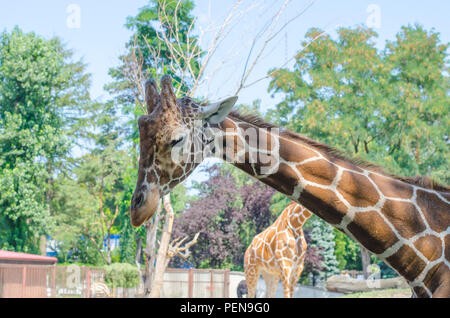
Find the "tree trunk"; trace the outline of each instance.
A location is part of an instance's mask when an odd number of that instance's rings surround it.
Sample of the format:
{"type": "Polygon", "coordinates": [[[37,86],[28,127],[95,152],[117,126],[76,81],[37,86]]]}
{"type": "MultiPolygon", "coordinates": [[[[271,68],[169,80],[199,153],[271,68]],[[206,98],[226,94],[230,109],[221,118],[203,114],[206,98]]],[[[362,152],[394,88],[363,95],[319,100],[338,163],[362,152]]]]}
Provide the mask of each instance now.
{"type": "Polygon", "coordinates": [[[361,246],[361,253],[362,265],[364,277],[364,279],[368,279],[370,272],[369,274],[370,258],[370,254],[368,250],[365,247],[361,246]]]}
{"type": "Polygon", "coordinates": [[[138,267],[141,262],[142,244],[142,239],[137,232],[135,237],[136,241],[136,248],[135,263],[138,267]]]}
{"type": "Polygon", "coordinates": [[[416,163],[420,165],[420,155],[418,142],[415,149],[415,159],[416,163]]]}
{"type": "Polygon", "coordinates": [[[40,251],[40,255],[46,256],[46,251],[47,239],[46,235],[41,235],[40,238],[39,247],[40,251]]]}
{"type": "Polygon", "coordinates": [[[166,211],[164,228],[163,232],[161,236],[161,240],[160,245],[158,251],[155,270],[153,284],[149,296],[151,298],[156,298],[160,297],[160,291],[162,287],[163,282],[163,278],[166,268],[166,259],[171,236],[174,218],[174,214],[172,206],[170,200],[170,193],[163,198],[164,202],[164,208],[166,211]]]}
{"type": "Polygon", "coordinates": [[[348,294],[353,293],[366,292],[385,289],[410,288],[406,280],[402,277],[398,277],[387,279],[378,279],[367,281],[339,275],[336,275],[329,278],[326,283],[326,289],[329,291],[343,293],[348,294]]]}
{"type": "Polygon", "coordinates": [[[147,297],[150,293],[154,276],[156,253],[156,239],[161,213],[161,203],[159,203],[154,218],[153,223],[149,223],[145,226],[147,227],[146,234],[146,247],[143,251],[145,256],[145,266],[144,293],[147,297]]]}
{"type": "Polygon", "coordinates": [[[84,235],[90,239],[90,240],[105,262],[106,263],[109,265],[108,260],[105,256],[101,248],[101,246],[99,246],[95,240],[88,232],[84,232],[84,235]]]}
{"type": "Polygon", "coordinates": [[[110,229],[108,229],[107,232],[106,254],[107,262],[108,260],[108,265],[110,265],[112,260],[111,257],[111,248],[110,229]]]}

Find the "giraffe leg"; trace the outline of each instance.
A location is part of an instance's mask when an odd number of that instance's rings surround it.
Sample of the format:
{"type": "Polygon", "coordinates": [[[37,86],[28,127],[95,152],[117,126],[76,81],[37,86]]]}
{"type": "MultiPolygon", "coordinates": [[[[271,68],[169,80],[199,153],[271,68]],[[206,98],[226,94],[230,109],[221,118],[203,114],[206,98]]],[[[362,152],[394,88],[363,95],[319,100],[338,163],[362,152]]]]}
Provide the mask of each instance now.
{"type": "MultiPolygon", "coordinates": [[[[307,253],[303,252],[300,257],[299,259],[296,267],[291,274],[291,280],[290,282],[291,292],[292,298],[294,295],[294,290],[303,271],[304,267],[304,262],[306,254],[307,253]]],[[[306,249],[306,241],[304,241],[304,245],[303,250],[304,252],[306,249]]]]}
{"type": "Polygon", "coordinates": [[[265,272],[262,273],[262,274],[266,284],[266,298],[273,298],[275,297],[279,279],[277,275],[272,274],[265,272]]]}
{"type": "Polygon", "coordinates": [[[250,258],[246,255],[244,265],[245,278],[246,280],[248,294],[247,295],[248,298],[255,298],[256,294],[256,290],[257,284],[260,274],[260,270],[258,266],[253,262],[250,262],[250,258]]]}
{"type": "Polygon", "coordinates": [[[301,265],[298,265],[297,269],[291,273],[290,285],[290,289],[291,297],[294,297],[295,285],[296,287],[299,278],[303,270],[303,263],[299,264],[301,265]]]}
{"type": "Polygon", "coordinates": [[[250,266],[250,268],[249,269],[245,271],[245,275],[248,292],[248,298],[255,298],[256,294],[256,290],[257,284],[260,274],[259,270],[254,266],[250,266]]]}
{"type": "Polygon", "coordinates": [[[291,287],[290,280],[292,272],[292,264],[289,262],[282,262],[284,263],[282,268],[281,277],[280,277],[284,292],[284,297],[287,298],[292,298],[293,295],[291,291],[291,287]]]}

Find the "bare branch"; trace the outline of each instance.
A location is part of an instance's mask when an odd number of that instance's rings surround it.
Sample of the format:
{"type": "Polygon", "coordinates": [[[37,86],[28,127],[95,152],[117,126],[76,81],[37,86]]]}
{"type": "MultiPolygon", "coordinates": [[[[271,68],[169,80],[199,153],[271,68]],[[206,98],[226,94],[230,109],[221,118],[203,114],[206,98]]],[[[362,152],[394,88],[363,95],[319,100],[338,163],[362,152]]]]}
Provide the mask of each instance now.
{"type": "Polygon", "coordinates": [[[85,236],[89,238],[89,239],[93,244],[96,249],[99,253],[103,259],[107,264],[110,264],[110,261],[107,259],[102,250],[99,246],[94,238],[87,232],[87,231],[83,233],[85,236]]]}
{"type": "Polygon", "coordinates": [[[282,68],[284,67],[297,57],[305,50],[314,42],[321,37],[327,33],[329,31],[324,31],[315,37],[305,46],[293,56],[285,62],[285,63],[275,70],[260,78],[246,85],[242,86],[242,88],[238,89],[238,90],[235,94],[240,91],[240,89],[244,89],[252,86],[263,80],[271,77],[277,70],[282,68]]]}
{"type": "Polygon", "coordinates": [[[266,24],[258,34],[254,38],[248,55],[246,61],[239,85],[237,89],[233,95],[237,95],[243,88],[250,87],[245,85],[245,84],[253,70],[257,64],[261,56],[271,41],[284,29],[291,23],[297,19],[302,15],[314,4],[315,0],[308,3],[304,8],[299,11],[299,13],[285,23],[276,31],[274,30],[282,14],[285,10],[290,2],[290,0],[286,0],[278,11],[272,19],[270,24],[266,24]],[[258,40],[267,30],[269,30],[263,44],[254,60],[249,68],[247,69],[248,64],[254,48],[258,40]]]}
{"type": "Polygon", "coordinates": [[[174,217],[174,212],[171,203],[170,198],[170,194],[168,194],[163,197],[163,202],[165,211],[166,211],[164,228],[161,237],[161,242],[158,250],[158,254],[156,260],[155,270],[152,285],[150,292],[149,297],[153,298],[155,297],[159,297],[162,286],[164,273],[167,267],[167,262],[166,262],[170,239],[172,232],[173,223],[174,217]]]}
{"type": "Polygon", "coordinates": [[[198,237],[200,233],[198,232],[191,241],[187,243],[182,247],[180,247],[188,237],[184,237],[180,242],[180,238],[178,238],[171,242],[169,246],[169,248],[167,256],[167,265],[171,258],[178,256],[184,259],[185,260],[187,260],[190,254],[190,253],[189,249],[198,242],[198,237]]]}

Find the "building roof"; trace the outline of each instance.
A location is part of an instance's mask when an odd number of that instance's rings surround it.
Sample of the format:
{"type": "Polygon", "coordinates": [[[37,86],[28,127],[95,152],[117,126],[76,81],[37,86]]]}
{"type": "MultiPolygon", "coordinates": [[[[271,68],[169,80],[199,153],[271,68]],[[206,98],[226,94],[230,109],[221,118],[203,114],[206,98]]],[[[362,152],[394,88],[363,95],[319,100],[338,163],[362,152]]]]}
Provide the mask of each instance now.
{"type": "Polygon", "coordinates": [[[8,263],[12,262],[29,263],[41,263],[53,264],[57,262],[57,258],[38,255],[32,254],[23,253],[0,250],[0,263],[4,262],[8,262],[8,263]]]}

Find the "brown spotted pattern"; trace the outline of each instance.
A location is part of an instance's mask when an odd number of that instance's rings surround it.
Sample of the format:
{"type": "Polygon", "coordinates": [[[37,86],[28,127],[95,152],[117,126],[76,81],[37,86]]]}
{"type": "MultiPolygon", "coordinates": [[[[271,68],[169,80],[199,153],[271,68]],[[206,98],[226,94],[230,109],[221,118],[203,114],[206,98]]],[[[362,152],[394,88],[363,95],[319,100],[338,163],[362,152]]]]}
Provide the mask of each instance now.
{"type": "MultiPolygon", "coordinates": [[[[225,146],[221,150],[214,148],[211,153],[233,164],[257,179],[281,192],[359,242],[407,279],[417,297],[443,296],[450,297],[449,289],[450,279],[449,275],[450,195],[447,187],[435,188],[431,185],[409,181],[403,178],[388,175],[369,165],[361,164],[338,155],[326,145],[322,145],[305,137],[284,131],[278,133],[266,132],[272,125],[232,112],[220,123],[197,127],[193,124],[198,117],[199,106],[188,99],[175,99],[170,81],[166,76],[161,82],[161,95],[157,94],[156,85],[147,85],[149,115],[139,120],[141,146],[139,172],[136,190],[133,196],[131,216],[138,225],[145,220],[133,206],[140,207],[146,219],[150,216],[146,212],[155,206],[161,195],[168,193],[175,185],[183,181],[195,168],[198,164],[173,163],[167,146],[177,129],[188,129],[196,140],[205,143],[204,132],[217,127],[220,133],[214,135],[214,143],[225,146]],[[244,130],[255,127],[260,137],[256,146],[247,144],[249,139],[244,130]],[[272,160],[272,170],[264,169],[268,158],[272,160]],[[247,158],[245,162],[238,162],[238,158],[247,158]],[[247,160],[256,158],[251,163],[247,160]]],[[[201,160],[211,154],[195,153],[201,160]]]]}
{"type": "MultiPolygon", "coordinates": [[[[281,135],[279,139],[280,151],[280,168],[275,174],[267,176],[255,175],[258,179],[280,191],[353,238],[394,268],[398,273],[406,278],[413,290],[425,291],[416,296],[432,297],[437,287],[429,285],[432,280],[428,278],[430,269],[439,264],[448,269],[450,265],[448,254],[449,245],[446,237],[450,232],[450,204],[447,193],[407,183],[371,169],[356,166],[352,163],[336,159],[322,150],[297,140],[296,150],[288,151],[293,148],[292,139],[281,135]],[[292,161],[298,157],[299,162],[292,161]]],[[[225,122],[229,120],[239,127],[241,118],[230,117],[225,122]]],[[[448,275],[443,270],[435,275],[448,275]]],[[[448,281],[450,277],[445,277],[437,281],[448,281]]]]}
{"type": "Polygon", "coordinates": [[[266,297],[271,298],[275,296],[277,286],[281,279],[285,297],[289,298],[293,297],[294,288],[303,270],[304,259],[306,254],[307,245],[302,228],[311,215],[307,209],[292,201],[283,211],[273,224],[255,237],[245,253],[244,262],[244,266],[249,298],[255,297],[257,283],[261,274],[266,282],[266,297]]]}

